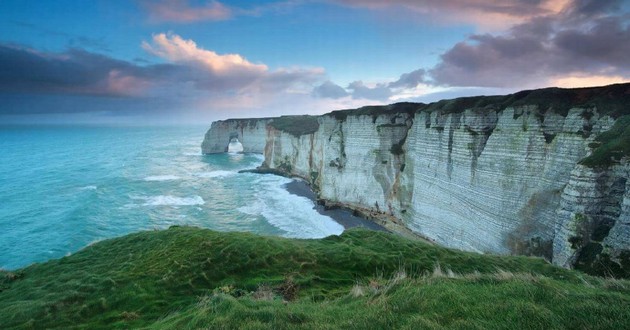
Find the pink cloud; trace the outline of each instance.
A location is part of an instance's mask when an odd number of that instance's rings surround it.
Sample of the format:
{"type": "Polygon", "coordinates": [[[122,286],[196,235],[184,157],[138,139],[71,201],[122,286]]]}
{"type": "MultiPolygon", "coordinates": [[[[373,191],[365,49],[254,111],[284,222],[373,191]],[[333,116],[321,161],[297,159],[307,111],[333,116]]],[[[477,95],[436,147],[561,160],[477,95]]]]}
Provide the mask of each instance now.
{"type": "Polygon", "coordinates": [[[120,70],[114,69],[109,72],[106,81],[106,89],[110,94],[115,95],[141,96],[151,87],[152,83],[149,81],[126,73],[120,70]]]}
{"type": "Polygon", "coordinates": [[[162,0],[156,1],[140,0],[140,4],[148,13],[150,21],[155,22],[168,22],[185,23],[201,21],[219,21],[229,19],[232,15],[232,10],[221,3],[217,1],[211,1],[204,5],[196,7],[191,5],[188,0],[162,0]]]}
{"type": "Polygon", "coordinates": [[[255,73],[262,73],[268,70],[267,66],[263,64],[255,64],[250,62],[239,54],[230,54],[220,55],[213,51],[201,48],[192,40],[185,40],[176,34],[168,33],[153,34],[153,44],[146,42],[142,42],[142,47],[149,53],[176,63],[196,63],[211,71],[216,74],[226,74],[237,71],[255,73]]]}
{"type": "Polygon", "coordinates": [[[328,0],[333,3],[358,8],[364,8],[372,10],[382,10],[402,8],[409,12],[413,12],[423,16],[427,20],[431,20],[438,23],[442,22],[453,23],[471,23],[484,30],[510,27],[516,24],[524,22],[534,17],[560,13],[565,10],[572,0],[543,0],[539,1],[519,0],[394,0],[387,1],[375,0],[328,0]]]}

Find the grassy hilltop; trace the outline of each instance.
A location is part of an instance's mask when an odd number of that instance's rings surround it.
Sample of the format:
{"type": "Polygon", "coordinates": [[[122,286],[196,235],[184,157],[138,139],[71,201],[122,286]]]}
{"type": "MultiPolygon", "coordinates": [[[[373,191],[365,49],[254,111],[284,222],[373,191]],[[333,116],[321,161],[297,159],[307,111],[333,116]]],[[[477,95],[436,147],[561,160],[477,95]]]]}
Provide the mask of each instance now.
{"type": "Polygon", "coordinates": [[[391,234],[357,229],[319,240],[301,240],[259,236],[245,233],[222,233],[191,227],[173,227],[167,230],[137,233],[96,243],[73,255],[11,272],[0,272],[0,329],[26,328],[155,328],[159,329],[206,328],[297,329],[460,328],[464,329],[521,328],[621,329],[630,327],[630,281],[596,278],[551,266],[541,259],[491,256],[456,251],[402,238],[391,234]]]}

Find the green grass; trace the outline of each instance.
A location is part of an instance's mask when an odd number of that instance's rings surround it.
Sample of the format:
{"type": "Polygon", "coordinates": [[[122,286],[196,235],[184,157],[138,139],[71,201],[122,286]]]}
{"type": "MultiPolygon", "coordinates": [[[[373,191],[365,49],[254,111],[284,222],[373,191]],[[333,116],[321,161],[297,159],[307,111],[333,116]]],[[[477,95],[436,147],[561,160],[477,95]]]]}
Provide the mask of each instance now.
{"type": "Polygon", "coordinates": [[[620,161],[622,157],[626,157],[630,156],[630,115],[626,115],[618,118],[611,129],[598,135],[593,145],[595,148],[590,156],[583,159],[580,163],[586,166],[593,167],[602,167],[609,166],[620,161]]]}
{"type": "Polygon", "coordinates": [[[329,113],[338,120],[343,121],[349,116],[371,116],[374,123],[377,117],[384,114],[401,113],[406,113],[411,115],[424,106],[424,103],[402,102],[386,105],[374,105],[366,106],[356,109],[337,110],[329,113]]]}
{"type": "Polygon", "coordinates": [[[302,115],[295,116],[283,116],[276,118],[269,124],[276,129],[283,131],[298,137],[303,135],[315,133],[319,129],[318,116],[302,115]]]}
{"type": "Polygon", "coordinates": [[[167,230],[137,233],[97,243],[73,255],[11,272],[3,272],[0,277],[0,328],[159,328],[183,329],[187,328],[314,329],[352,328],[357,329],[396,328],[601,328],[618,329],[630,327],[630,282],[597,278],[554,267],[539,259],[523,257],[500,257],[461,252],[406,239],[387,233],[362,230],[350,230],[341,235],[318,240],[296,240],[241,233],[221,233],[191,227],[173,227],[167,230]]]}

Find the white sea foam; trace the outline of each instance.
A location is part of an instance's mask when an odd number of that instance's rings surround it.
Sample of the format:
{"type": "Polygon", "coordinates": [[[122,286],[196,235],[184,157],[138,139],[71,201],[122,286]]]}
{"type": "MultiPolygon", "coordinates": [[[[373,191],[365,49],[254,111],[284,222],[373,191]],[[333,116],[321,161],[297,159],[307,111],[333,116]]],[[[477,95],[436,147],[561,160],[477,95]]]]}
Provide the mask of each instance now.
{"type": "Polygon", "coordinates": [[[97,188],[97,186],[93,185],[90,185],[86,186],[79,188],[79,190],[96,190],[97,188]]]}
{"type": "Polygon", "coordinates": [[[145,181],[164,181],[179,180],[180,178],[180,177],[173,175],[158,175],[156,176],[149,176],[144,178],[145,181]]]}
{"type": "Polygon", "coordinates": [[[330,217],[319,214],[314,208],[314,204],[310,199],[292,194],[282,187],[282,185],[291,181],[291,179],[273,176],[267,176],[261,184],[263,189],[256,194],[257,200],[252,204],[238,208],[237,210],[243,213],[251,215],[262,215],[269,223],[275,227],[285,231],[284,236],[298,238],[319,238],[331,235],[337,235],[342,233],[344,228],[330,217]]]}
{"type": "Polygon", "coordinates": [[[238,173],[234,171],[218,170],[216,171],[204,172],[196,173],[195,175],[199,177],[206,178],[212,178],[225,177],[235,175],[238,173]]]}
{"type": "Polygon", "coordinates": [[[262,202],[258,199],[251,204],[237,208],[238,211],[245,214],[257,216],[262,214],[263,208],[264,206],[262,202]]]}
{"type": "Polygon", "coordinates": [[[256,164],[260,165],[265,159],[264,155],[262,154],[251,154],[255,159],[256,157],[256,164]]]}
{"type": "Polygon", "coordinates": [[[144,197],[137,198],[145,200],[144,206],[180,206],[201,205],[206,203],[203,198],[197,195],[189,197],[180,197],[169,195],[160,195],[156,196],[144,197]]]}

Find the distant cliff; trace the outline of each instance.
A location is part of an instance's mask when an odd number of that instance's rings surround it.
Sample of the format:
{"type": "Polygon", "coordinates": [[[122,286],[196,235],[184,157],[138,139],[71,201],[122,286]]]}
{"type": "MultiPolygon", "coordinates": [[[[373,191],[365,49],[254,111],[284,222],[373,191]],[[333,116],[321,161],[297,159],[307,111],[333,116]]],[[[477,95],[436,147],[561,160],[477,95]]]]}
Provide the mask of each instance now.
{"type": "Polygon", "coordinates": [[[467,97],[427,104],[407,103],[338,111],[320,116],[288,116],[276,118],[219,121],[212,124],[202,145],[203,153],[223,152],[230,138],[237,136],[247,152],[264,152],[264,166],[309,180],[321,200],[329,204],[349,207],[381,221],[396,223],[446,246],[481,252],[543,256],[562,266],[574,266],[593,273],[630,274],[630,157],[630,84],[619,84],[598,88],[566,89],[552,88],[521,92],[504,96],[467,97]]]}

